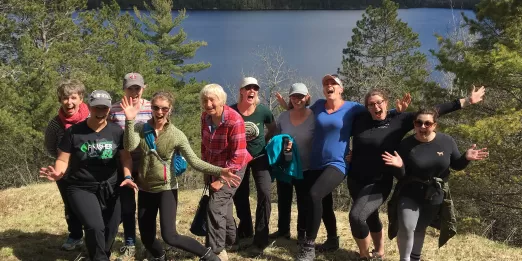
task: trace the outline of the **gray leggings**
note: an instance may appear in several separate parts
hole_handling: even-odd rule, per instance
[[[439,205],[434,206],[429,204],[420,204],[408,197],[402,197],[399,199],[398,210],[398,214],[399,228],[397,240],[400,256],[400,261],[419,261],[420,259],[422,249],[425,236],[426,228],[428,227],[438,211]]]

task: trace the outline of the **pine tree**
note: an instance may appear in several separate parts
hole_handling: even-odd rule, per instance
[[[440,63],[437,69],[455,74],[454,89],[464,92],[472,85],[486,85],[487,91],[485,103],[480,106],[475,106],[462,117],[458,118],[460,125],[449,128],[444,131],[453,135],[459,141],[467,146],[471,143],[477,143],[481,147],[487,147],[491,153],[487,161],[473,164],[465,171],[473,175],[458,175],[453,180],[452,194],[463,199],[463,208],[459,211],[464,218],[479,220],[483,224],[496,220],[493,230],[495,239],[500,239],[520,244],[522,237],[516,234],[513,229],[522,225],[522,220],[519,215],[522,199],[520,188],[522,184],[522,173],[520,167],[522,160],[522,153],[520,146],[522,139],[522,49],[520,43],[522,32],[522,2],[517,0],[483,0],[477,6],[476,20],[464,16],[464,26],[477,40],[468,45],[461,41],[455,41],[450,38],[439,37],[440,51],[432,51]]]
[[[418,93],[422,88],[428,75],[427,69],[426,56],[419,51],[420,43],[418,36],[407,24],[398,18],[398,4],[388,0],[383,0],[381,6],[376,8],[371,6],[367,8],[361,20],[358,21],[351,38],[343,52],[342,69],[339,69],[339,73],[342,77],[345,89],[345,98],[361,102],[367,91],[372,88],[380,88],[389,90],[391,97],[397,97],[405,92],[410,92],[414,95]]]

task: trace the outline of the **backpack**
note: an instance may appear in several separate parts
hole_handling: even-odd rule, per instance
[[[165,169],[164,174],[165,182],[166,180],[166,173],[167,161],[163,160],[159,155],[156,150],[154,130],[149,123],[145,123],[143,129],[146,143],[150,149],[151,153],[155,154],[156,156],[164,166]],[[176,150],[173,155],[172,163],[170,167],[171,167],[171,171],[175,173],[175,176],[180,176],[186,171],[187,167],[187,162],[183,156]]]

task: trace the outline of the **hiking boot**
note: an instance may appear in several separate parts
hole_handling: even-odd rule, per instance
[[[221,261],[227,261],[229,260],[228,255],[226,250],[223,250],[217,255]]]
[[[263,254],[266,247],[265,248],[258,246],[254,244],[253,243],[246,251],[248,256],[252,258],[259,256]]]
[[[298,261],[313,261],[315,257],[315,245],[313,241],[307,241],[299,248],[298,253],[295,260]]]
[[[232,245],[227,245],[225,246],[225,250],[228,252],[235,252],[239,251],[240,247],[239,244],[235,243]]]
[[[231,246],[235,247],[236,244],[237,246],[237,250],[241,250],[245,249],[249,247],[253,244],[253,237],[249,237],[247,238],[238,238],[234,244],[234,245]]]
[[[327,239],[323,244],[317,245],[316,246],[316,250],[319,252],[326,252],[335,251],[339,249],[339,238],[338,236],[334,238],[327,238]]]
[[[122,247],[121,246],[120,251],[121,255],[115,260],[118,261],[132,260],[132,257],[133,259],[136,251],[134,245],[127,245]]]
[[[282,232],[280,232],[279,230],[271,234],[269,234],[269,238],[275,239],[283,237],[289,240],[291,238],[290,231]]]
[[[82,247],[81,246],[83,243],[83,239],[75,239],[68,237],[65,242],[61,247],[61,249],[68,251],[70,251],[74,250],[78,247]]]
[[[220,261],[220,258],[214,253],[210,247],[208,247],[206,253],[198,260],[201,261]],[[222,252],[225,251],[224,249]],[[227,257],[228,259],[228,256]]]

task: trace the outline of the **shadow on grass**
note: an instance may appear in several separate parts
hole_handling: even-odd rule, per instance
[[[239,256],[243,258],[254,258],[252,260],[264,260],[283,261],[294,260],[298,252],[297,245],[297,240],[293,239],[286,239],[281,238],[272,241],[271,246],[267,248],[263,254],[255,258],[248,255],[248,250],[245,250],[235,253]],[[324,253],[316,252],[316,260],[341,261],[358,260],[359,253],[357,252],[341,248],[339,250]]]
[[[10,229],[0,233],[0,249],[2,249],[2,258],[14,257],[20,260],[68,260],[75,260],[81,253],[83,257],[86,253],[82,253],[81,248],[73,251],[65,251],[60,249],[61,246],[66,238],[66,234],[60,235],[51,234],[44,232],[25,232],[15,229]]]

